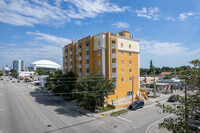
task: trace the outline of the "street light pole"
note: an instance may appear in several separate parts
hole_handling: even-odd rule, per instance
[[[185,84],[185,125],[186,133],[188,133],[188,127],[187,129],[188,119],[188,109],[187,96],[187,88]]]
[[[156,96],[156,89],[155,76],[155,66],[154,68],[154,99]]]
[[[134,76],[132,76],[132,105],[134,101]]]

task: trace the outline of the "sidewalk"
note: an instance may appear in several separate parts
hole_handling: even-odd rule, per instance
[[[181,94],[184,92],[182,91],[177,91],[174,93],[166,94],[162,94],[158,97],[154,98],[150,97],[146,100],[144,100],[145,104],[145,106],[148,106],[160,101],[166,100],[166,102],[171,95]],[[127,107],[129,106],[126,107],[115,109],[108,111],[100,113],[97,114],[93,113],[93,116],[97,117],[101,117],[108,116],[113,112],[115,112],[121,110],[129,108]]]

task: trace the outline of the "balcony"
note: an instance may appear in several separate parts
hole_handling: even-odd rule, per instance
[[[82,60],[82,57],[78,57],[78,60]]]
[[[116,44],[112,44],[111,46],[112,48],[116,48]]]
[[[65,63],[66,62],[69,60],[65,59]]]
[[[86,68],[89,68],[89,64],[86,64]]]
[[[70,58],[70,62],[72,62],[72,58]]]
[[[70,65],[70,69],[72,69],[72,65]]]
[[[117,83],[112,81],[112,85],[113,83],[116,88],[117,84]]]
[[[116,77],[117,75],[115,71],[113,74],[112,72],[112,77]]]
[[[79,73],[78,76],[81,77],[82,77],[82,73]]]
[[[112,58],[116,58],[117,56],[117,54],[115,53],[113,53],[111,54]]]
[[[87,55],[85,57],[86,59],[90,59],[88,58],[91,56]]]
[[[86,76],[89,76],[90,74],[91,73],[86,73]]]
[[[67,65],[66,67],[65,65],[65,69],[68,69]]]
[[[112,67],[114,68],[117,67],[117,63],[112,63]]]
[[[78,65],[78,68],[82,68],[82,65]]]
[[[85,49],[85,51],[89,51],[89,46],[86,46]]]
[[[65,55],[68,56],[68,53],[66,51]]]
[[[83,51],[82,50],[80,47],[78,50],[79,53]]]
[[[70,51],[70,55],[72,55],[72,51]]]

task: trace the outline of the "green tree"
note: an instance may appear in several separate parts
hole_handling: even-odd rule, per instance
[[[1,70],[0,73],[0,77],[3,76],[3,72]]]
[[[94,106],[103,106],[105,103],[105,98],[108,97],[108,94],[113,93],[115,88],[111,81],[107,78],[105,78],[100,75],[91,75],[89,76],[84,78],[80,78],[77,82],[77,89],[75,91],[78,95],[78,99],[84,101],[85,105],[93,109],[96,107]],[[82,93],[79,93],[80,92]]]
[[[189,67],[188,66],[186,70],[189,72],[184,75],[183,75],[180,77],[184,79],[184,83],[186,86],[185,93],[185,97],[179,96],[180,98],[179,103],[181,104],[175,105],[176,104],[169,106],[171,105],[166,105],[158,103],[157,106],[158,106],[163,110],[162,113],[169,113],[174,115],[173,117],[165,118],[164,121],[159,124],[159,127],[164,127],[173,132],[174,133],[194,133],[198,132],[197,129],[198,131],[197,127],[191,126],[190,122],[193,121],[197,122],[197,125],[200,126],[200,113],[199,115],[200,106],[200,60],[198,59],[190,62],[190,63],[195,66],[193,68]],[[190,92],[188,93],[187,94],[187,89]]]
[[[18,77],[18,73],[15,71],[13,71],[13,75],[12,73],[13,77],[17,78]]]
[[[75,88],[76,78],[73,72],[71,72],[71,71],[65,74],[62,74],[62,71],[58,70],[59,71],[53,71],[49,76],[47,79],[47,81],[45,85],[47,90],[49,90],[54,93],[59,93],[64,96],[70,96],[72,99],[72,93],[71,95],[72,90],[76,89]],[[70,94],[65,94],[65,93],[69,93]]]

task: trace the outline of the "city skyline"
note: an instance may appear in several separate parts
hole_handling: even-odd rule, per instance
[[[71,42],[72,39],[78,40],[85,36],[92,35],[102,32],[108,32],[117,33],[123,30],[129,30],[131,35],[132,33],[136,39],[140,40],[140,68],[149,68],[149,63],[152,58],[153,61],[153,65],[157,67],[167,66],[172,67],[185,65],[189,65],[189,61],[200,57],[200,48],[198,36],[200,32],[200,9],[199,11],[200,1],[191,0],[190,2],[185,0],[181,1],[172,1],[172,0],[165,2],[158,0],[146,0],[140,1],[136,0],[128,1],[107,1],[103,0],[89,1],[76,0],[72,1],[66,1],[58,0],[50,3],[49,1],[26,1],[1,1],[0,4],[1,8],[0,15],[0,29],[3,34],[0,35],[0,68],[7,65],[11,67],[13,60],[24,60],[27,66],[33,62],[42,59],[50,60],[62,65],[62,47]]]

